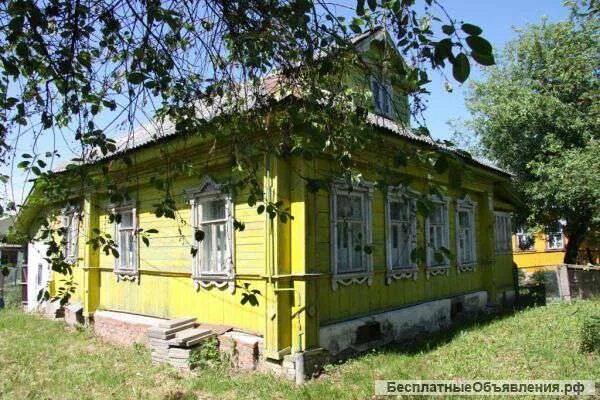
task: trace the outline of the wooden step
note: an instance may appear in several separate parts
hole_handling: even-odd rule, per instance
[[[162,339],[172,335],[176,333],[190,328],[194,328],[196,324],[195,321],[191,321],[184,324],[181,324],[175,327],[170,328],[156,327],[150,327],[147,332],[149,337],[158,338]]]
[[[203,339],[212,335],[213,335],[212,331],[206,329],[198,328],[194,328],[192,329],[188,329],[176,333],[174,338],[169,340],[169,344],[173,346],[189,346],[188,342],[198,339],[202,338]]]
[[[174,328],[191,323],[196,321],[196,317],[184,317],[180,318],[174,319],[164,321],[159,323],[158,326],[160,328],[164,328],[169,329]]]

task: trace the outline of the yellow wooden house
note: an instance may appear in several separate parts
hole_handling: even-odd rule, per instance
[[[72,279],[76,284],[70,303],[81,305],[84,319],[91,322],[111,317],[124,323],[130,315],[136,325],[150,319],[196,316],[201,323],[231,327],[235,331],[259,339],[257,359],[278,366],[293,354],[334,356],[445,327],[461,315],[509,303],[514,295],[513,259],[510,218],[514,202],[510,189],[510,174],[484,161],[473,158],[408,129],[407,102],[401,87],[376,68],[353,75],[356,85],[374,93],[368,119],[369,129],[380,137],[381,146],[363,151],[358,162],[363,179],[353,185],[333,179],[328,190],[308,190],[306,178],[328,178],[336,171],[327,157],[309,159],[292,156],[259,158],[257,173],[266,201],[283,202],[294,219],[282,222],[248,205],[246,194],[225,190],[231,169],[227,145],[198,137],[181,137],[173,130],[142,133],[124,142],[114,154],[97,162],[98,167],[109,166],[108,174],[129,190],[130,199],[114,203],[108,193],[89,189],[74,199],[70,206],[60,205],[62,222],[67,228],[65,255],[74,266]],[[155,216],[155,204],[162,194],[151,182],[165,173],[161,150],[166,148],[179,159],[191,163],[200,173],[173,179],[170,189],[177,211],[176,219]],[[419,151],[456,155],[463,178],[460,187],[450,185],[449,172],[439,173],[410,159],[407,166],[395,166],[392,160],[400,147],[410,154]],[[43,242],[35,240],[38,227],[35,221],[52,207],[35,207],[37,192],[34,188],[20,217],[20,225],[33,239],[29,249],[43,254]],[[97,249],[89,242],[96,232],[111,233],[119,252],[118,258]],[[382,167],[391,175],[410,177],[410,183],[382,187],[375,183],[380,179]],[[372,40],[388,40],[383,31],[377,30],[354,40],[359,49],[368,49]],[[427,196],[434,206],[428,217],[416,211],[416,197]],[[140,230],[156,229],[158,233],[149,235],[150,245],[142,244]],[[443,196],[428,193],[432,183],[443,187]],[[65,277],[52,275],[49,285],[57,288]],[[417,249],[425,249],[424,257],[416,261],[410,255]],[[448,248],[452,256],[437,257],[440,248]],[[201,242],[194,232],[199,226],[205,234]],[[245,223],[244,230],[234,228],[234,220]],[[278,107],[293,107],[293,100],[279,103]],[[110,219],[111,212],[120,214],[120,222]],[[127,155],[133,163],[118,162]]]
[[[565,249],[567,239],[564,233],[564,224],[560,221],[556,221],[543,230],[539,230],[532,232],[520,227],[513,236],[513,257],[516,265],[527,273],[532,273],[544,269],[553,268],[564,263]]]

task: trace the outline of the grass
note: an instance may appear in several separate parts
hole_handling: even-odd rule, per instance
[[[372,398],[374,379],[447,379],[454,378],[477,379],[587,379],[600,380],[600,354],[583,354],[578,351],[581,325],[586,316],[600,314],[600,300],[551,305],[522,311],[512,315],[460,327],[402,347],[395,347],[369,353],[339,365],[327,367],[325,374],[301,387],[269,374],[241,372],[219,366],[191,373],[180,372],[165,366],[152,366],[148,352],[144,347],[126,348],[118,347],[99,341],[89,330],[68,328],[62,322],[50,321],[9,308],[0,312],[0,398],[13,399],[194,399],[198,398],[233,399],[243,398],[318,399],[330,398],[355,399]]]

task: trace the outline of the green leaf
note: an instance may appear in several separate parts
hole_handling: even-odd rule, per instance
[[[143,243],[147,246],[145,247],[149,247],[150,243],[148,238],[146,236],[142,236],[142,239]]]
[[[199,242],[203,241],[205,236],[205,234],[202,230],[196,229],[194,235],[195,240]]]
[[[257,207],[257,212],[259,215],[263,213],[265,210],[265,206],[263,205],[261,205]]]
[[[366,0],[368,1],[368,5],[371,11],[375,11],[377,7],[377,1],[375,0]]]
[[[455,31],[455,30],[454,26],[450,25],[442,25],[442,30],[445,34],[450,35],[454,33]]]
[[[465,39],[470,48],[476,53],[483,55],[487,55],[492,54],[492,47],[490,43],[485,39],[479,36],[469,36]]]
[[[452,47],[453,43],[450,39],[446,38],[438,42],[434,45],[434,60],[438,63],[442,63],[444,60],[452,55]]]
[[[470,35],[479,35],[482,33],[482,29],[479,27],[475,25],[467,23],[463,23],[465,24],[462,24],[461,29],[466,33]]]
[[[464,53],[460,53],[455,59],[453,63],[453,76],[457,81],[462,83],[466,81],[469,76],[470,72],[470,66],[469,61],[467,57]]]
[[[363,16],[365,13],[364,4],[365,6],[365,0],[357,0],[356,14],[360,16]]]
[[[138,72],[131,72],[127,77],[127,79],[130,83],[135,84],[139,84],[143,82],[144,80],[144,76],[142,73]]]
[[[471,55],[474,60],[481,65],[488,66],[494,65],[495,64],[495,60],[493,54],[489,54],[483,55],[472,51]]]

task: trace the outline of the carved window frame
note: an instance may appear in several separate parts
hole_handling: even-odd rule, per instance
[[[512,254],[512,216],[510,212],[496,211],[494,213],[494,228],[495,252],[499,255],[505,255]]]
[[[139,260],[138,225],[137,208],[135,200],[131,200],[126,202],[122,203],[117,206],[112,206],[112,210],[113,214],[121,214],[121,222],[114,221],[113,226],[114,241],[120,256],[114,260],[114,271],[117,281],[139,281]],[[122,267],[123,254],[121,244],[120,230],[131,230],[132,236],[133,255],[130,259],[130,265],[126,267]],[[123,228],[121,226],[123,213],[131,213],[132,219],[132,223],[131,227]]]
[[[432,224],[430,215],[425,220],[426,272],[426,276],[428,280],[430,276],[441,275],[448,275],[451,267],[450,261],[448,257],[444,255],[444,263],[433,265],[433,262],[435,250],[431,245],[430,228]],[[442,207],[443,211],[441,215],[444,219],[443,224],[442,238],[443,242],[441,247],[449,248],[450,244],[449,235],[450,230],[449,217],[449,198],[445,196],[431,195],[429,200],[437,206],[435,207]]]
[[[407,266],[395,266],[392,257],[392,226],[394,223],[391,218],[391,204],[400,200],[406,201],[409,209],[410,239],[410,252],[412,253],[417,247],[417,225],[416,198],[417,192],[411,190],[403,186],[398,186],[394,187],[389,187],[386,195],[385,214],[386,253],[386,281],[389,285],[393,280],[404,279],[417,279],[418,266],[412,259]]]
[[[78,259],[79,224],[81,212],[80,207],[72,205],[67,205],[62,211],[62,225],[64,229],[64,239],[65,243],[64,250],[64,261],[68,264],[75,264]]]
[[[338,221],[337,213],[338,203],[338,196],[360,196],[363,208],[362,234],[365,239],[365,244],[372,245],[372,206],[374,186],[371,182],[364,181],[350,188],[347,182],[341,181],[333,183],[330,194],[330,240],[332,283],[332,289],[336,290],[339,285],[347,286],[351,284],[359,284],[366,283],[370,286],[372,284],[373,276],[372,254],[368,254],[363,251],[364,270],[348,272],[342,272],[339,270],[337,245],[338,231],[337,227]]]
[[[235,268],[234,264],[235,256],[234,213],[234,206],[232,196],[230,192],[225,190],[224,184],[217,184],[211,177],[207,176],[202,180],[200,185],[196,188],[186,190],[191,209],[192,235],[192,240],[197,251],[192,261],[192,279],[194,286],[198,291],[200,287],[207,288],[213,287],[222,288],[227,287],[231,293],[235,293]],[[200,213],[203,201],[223,199],[225,206],[225,231],[227,250],[226,270],[222,272],[207,271],[203,262],[202,255],[201,243],[195,239],[195,232],[202,224]]]
[[[476,220],[477,202],[473,201],[468,194],[462,199],[457,200],[457,204],[455,212],[456,251],[457,269],[459,273],[462,272],[475,271],[477,262],[477,225]],[[472,255],[472,260],[467,260],[465,261],[461,260],[460,251],[461,247],[460,244],[461,230],[459,224],[459,214],[462,212],[466,212],[468,216],[469,220],[470,236],[469,249]]]

